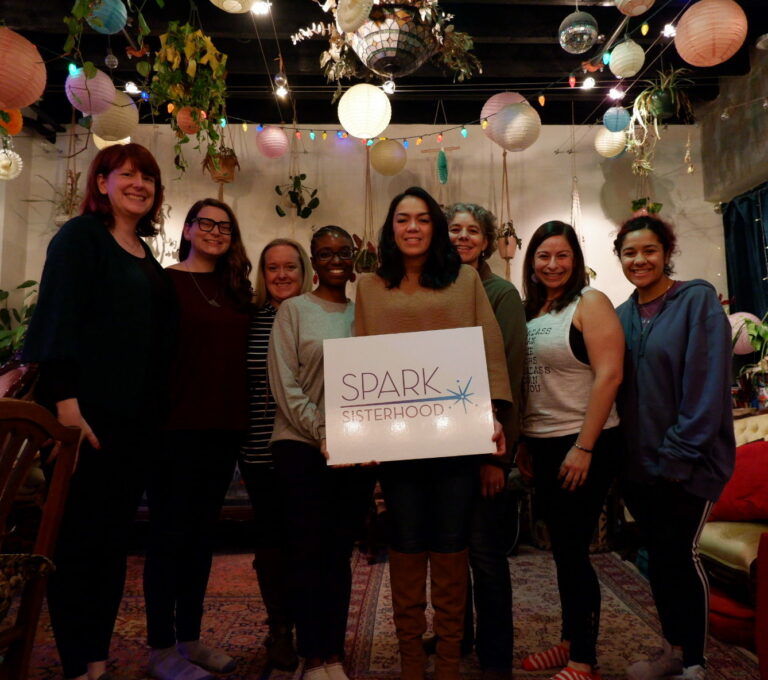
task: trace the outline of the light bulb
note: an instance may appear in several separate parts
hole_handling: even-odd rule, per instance
[[[140,91],[137,85],[132,81],[127,81],[124,89],[127,94],[132,95],[139,95]]]
[[[650,28],[648,23],[646,22],[642,24],[641,29],[641,35],[645,37],[648,33]]]
[[[580,88],[588,90],[594,88],[596,84],[596,79],[591,76],[587,76],[584,80]]]
[[[282,72],[278,72],[274,77],[274,82],[277,87],[285,87],[288,82],[286,75]]]
[[[389,95],[393,94],[396,90],[396,86],[394,80],[390,79],[383,83],[381,87],[384,92]]]
[[[316,133],[314,131],[310,131],[309,135],[310,139],[310,140],[314,141],[316,137]]]
[[[283,85],[276,87],[275,94],[278,96],[282,98],[286,97],[288,93],[288,88]]]
[[[662,31],[662,35],[667,38],[671,38],[675,37],[676,33],[676,29],[674,25],[670,24],[666,24]]]
[[[619,89],[614,87],[609,90],[609,97],[614,100],[620,100],[624,98],[625,92]]]
[[[255,15],[260,16],[264,16],[270,13],[271,3],[267,0],[257,0],[251,7],[251,12]]]
[[[468,130],[465,128],[467,127],[462,126],[461,131],[461,136],[465,138],[469,137],[468,136]]]

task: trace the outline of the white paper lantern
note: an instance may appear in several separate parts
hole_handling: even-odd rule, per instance
[[[276,126],[267,126],[258,134],[256,142],[257,147],[262,154],[268,158],[275,159],[284,155],[289,150],[289,141],[283,129]]]
[[[353,86],[347,90],[341,98],[338,105],[338,115],[340,123],[349,134],[357,138],[368,139],[376,137],[384,131],[389,124],[391,117],[391,106],[388,96],[379,88],[369,84],[362,83]]]
[[[616,46],[611,52],[609,66],[610,70],[616,77],[623,78],[628,78],[637,74],[643,66],[645,59],[645,54],[643,48],[637,43],[631,39],[627,39]]]
[[[373,5],[373,0],[339,0],[336,10],[336,20],[337,26],[342,33],[348,32],[351,33],[356,31],[367,21]]]
[[[386,176],[392,176],[397,174],[405,167],[407,160],[407,153],[400,141],[389,139],[378,141],[370,150],[370,159],[371,167],[379,173]]]
[[[117,141],[131,136],[138,124],[139,117],[138,110],[132,98],[122,91],[117,91],[115,100],[106,112],[94,116],[91,128],[92,132],[107,141]]]
[[[126,137],[122,139],[112,140],[107,140],[100,137],[95,132],[92,136],[95,147],[100,150],[114,145],[122,145],[127,144],[131,142],[131,137]]]
[[[622,13],[628,16],[638,16],[649,10],[654,4],[655,0],[616,0],[617,9]]]
[[[594,142],[595,148],[600,155],[607,158],[612,158],[621,154],[624,150],[626,146],[626,135],[625,131],[612,132],[607,128],[603,126],[598,129]]]
[[[483,106],[480,116],[480,120],[487,120],[488,124],[483,130],[484,134],[493,141],[496,141],[493,136],[493,127],[491,123],[496,114],[505,106],[526,101],[524,96],[516,92],[503,92],[494,95],[487,100]]]
[[[735,54],[744,42],[747,34],[747,18],[741,6],[733,0],[701,0],[691,6],[681,17],[676,27],[675,46],[680,56],[689,64],[699,67],[711,67],[722,63]]]
[[[248,12],[254,3],[254,0],[211,0],[212,4],[228,13],[239,14]]]
[[[760,324],[760,319],[753,314],[746,312],[736,312],[728,316],[732,331],[732,339],[734,340],[733,353],[739,355],[749,354],[755,351],[749,339],[746,327],[744,323],[747,319]]]
[[[15,152],[8,149],[2,149],[0,152],[0,180],[12,180],[19,176],[23,167],[23,162],[21,156]]]
[[[97,70],[94,78],[86,79],[84,69],[78,69],[77,74],[68,76],[65,83],[65,93],[72,106],[88,116],[106,112],[110,107],[116,96],[116,89],[111,79],[103,71]]]
[[[521,151],[529,147],[538,139],[541,129],[541,120],[535,109],[526,102],[520,102],[504,106],[489,122],[489,127],[493,128],[493,140],[508,151]]]

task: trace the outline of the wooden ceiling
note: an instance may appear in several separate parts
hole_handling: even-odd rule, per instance
[[[394,123],[444,123],[443,111],[449,124],[477,122],[483,102],[491,95],[504,90],[520,91],[539,109],[543,124],[592,123],[609,105],[606,92],[618,82],[607,70],[595,74],[599,85],[591,91],[569,88],[568,77],[573,71],[582,80],[581,62],[597,53],[598,47],[583,55],[569,55],[558,44],[557,33],[561,20],[574,9],[574,0],[467,0],[441,3],[442,9],[455,15],[455,27],[474,36],[474,52],[483,64],[483,74],[462,83],[428,65],[397,82],[397,92],[391,97]],[[325,38],[313,38],[292,46],[291,37],[299,28],[330,19],[313,0],[272,0],[272,19],[224,13],[206,0],[193,5],[183,0],[165,0],[165,9],[159,10],[153,0],[147,0],[144,12],[154,36],[161,34],[170,19],[186,20],[196,16],[219,50],[228,54],[228,114],[234,119],[265,122],[289,122],[294,119],[293,106],[299,123],[338,124],[332,97],[336,85],[327,83],[319,67],[319,56],[328,46]],[[73,114],[63,93],[68,61],[54,58],[60,54],[67,33],[61,18],[70,10],[73,0],[46,0],[43,4],[24,0],[3,0],[1,17],[7,26],[19,31],[38,46],[48,63],[48,86],[43,100],[35,107],[39,130],[50,132],[53,123],[68,122]],[[749,18],[749,33],[744,46],[728,62],[713,68],[691,70],[694,84],[688,92],[695,103],[717,97],[719,76],[746,74],[749,69],[749,51],[758,36],[768,31],[768,16],[764,0],[738,0]],[[637,29],[645,17],[630,20],[631,36],[648,49],[644,78],[653,77],[660,66],[685,66],[667,39],[656,40],[663,26],[676,18],[691,0],[657,0],[649,15],[650,32],[642,38]],[[120,63],[112,74],[116,83],[137,79],[132,62],[125,57],[126,40],[121,34],[108,38],[87,29],[82,42],[84,56],[102,68],[109,44]],[[581,0],[579,6],[595,16],[602,34],[609,39],[623,18],[610,1]],[[293,102],[278,104],[272,92],[269,75],[276,71],[278,47],[284,58]],[[541,109],[535,100],[544,91],[547,103]],[[142,122],[150,120],[148,106],[142,108]],[[632,101],[631,91],[624,103]]]

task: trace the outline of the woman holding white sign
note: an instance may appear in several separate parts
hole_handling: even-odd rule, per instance
[[[323,340],[350,337],[355,305],[346,296],[346,284],[354,279],[353,266],[355,251],[352,239],[346,231],[336,226],[325,226],[315,232],[311,244],[311,261],[317,286],[316,290],[282,301],[275,318],[268,354],[269,382],[277,407],[272,440],[272,449],[283,512],[290,596],[296,631],[298,652],[305,660],[303,677],[308,680],[347,680],[342,664],[351,586],[350,557],[354,540],[372,496],[372,477],[369,471],[361,467],[333,468],[327,465],[325,447]]]
[[[437,637],[435,671],[437,680],[458,680],[468,574],[467,551],[471,507],[476,488],[479,460],[475,455],[383,463],[380,476],[391,523],[390,569],[394,619],[399,643],[402,680],[424,680],[426,657],[421,638],[426,630],[426,577],[430,564],[432,602],[435,612],[434,626]],[[358,286],[355,325],[356,336],[436,330],[482,326],[484,336],[491,396],[493,400],[511,401],[502,336],[479,276],[472,267],[463,265],[455,248],[449,241],[447,219],[433,197],[419,187],[411,187],[392,201],[379,241],[381,264],[376,274],[363,276]],[[506,452],[501,425],[494,418],[494,440],[498,454]]]
[[[556,566],[562,613],[561,641],[549,649],[528,655],[522,662],[525,670],[561,669],[552,680],[598,680],[596,650],[600,611],[600,587],[589,557],[589,547],[607,492],[617,470],[620,447],[615,399],[621,381],[624,348],[623,331],[610,300],[602,293],[589,287],[583,255],[574,228],[562,222],[550,221],[539,227],[530,239],[523,265],[526,316],[528,320],[528,359],[523,434],[533,466],[535,490],[550,536]]]

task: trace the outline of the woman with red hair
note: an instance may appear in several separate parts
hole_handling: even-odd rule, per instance
[[[115,145],[99,152],[91,163],[81,215],[64,224],[49,244],[37,305],[26,338],[23,359],[41,364],[37,398],[54,412],[64,425],[81,427],[83,438],[62,521],[48,593],[49,611],[65,677],[80,680],[108,680],[107,665],[110,641],[124,586],[128,536],[145,484],[146,465],[164,409],[164,385],[168,353],[167,319],[173,316],[173,299],[166,276],[141,237],[154,236],[163,198],[160,170],[150,151],[138,144]]]

